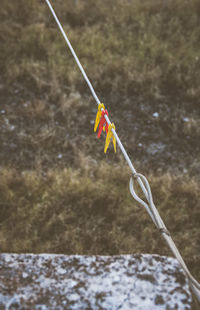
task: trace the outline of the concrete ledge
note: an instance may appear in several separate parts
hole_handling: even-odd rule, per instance
[[[176,309],[187,310],[191,309],[191,295],[187,281],[176,260],[172,258],[155,255],[144,255],[98,256],[61,255],[43,254],[38,255],[28,254],[0,254],[0,309],[42,309],[40,310],[53,309],[81,310],[98,309],[113,310],[118,309],[127,310],[131,309],[146,310],[157,309],[174,310]]]

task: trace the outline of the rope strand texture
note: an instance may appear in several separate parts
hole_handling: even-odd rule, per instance
[[[131,170],[133,175],[136,179],[142,190],[146,198],[148,203],[145,202],[136,195],[134,188],[134,182],[132,177],[130,180],[129,187],[131,193],[135,200],[139,202],[143,206],[144,206],[147,211],[152,219],[154,223],[161,232],[167,243],[172,252],[179,262],[185,272],[186,276],[188,277],[190,286],[193,292],[197,298],[200,303],[200,285],[193,277],[190,273],[181,256],[177,248],[168,232],[166,227],[161,218],[154,204],[149,183],[145,177],[141,174],[137,173],[127,153],[116,132],[112,127],[112,132],[116,139],[117,143],[121,150],[124,156],[127,163]],[[95,100],[98,105],[100,104],[100,101],[78,58],[59,20],[49,0],[45,0],[59,28],[73,56]],[[111,123],[107,115],[105,115],[106,122],[110,125]],[[101,110],[103,111],[103,107]]]
[[[150,215],[154,223],[161,233],[174,255],[175,256],[185,272],[185,273],[189,280],[190,286],[192,290],[196,296],[199,302],[200,300],[200,285],[194,278],[189,271],[178,250],[172,238],[160,216],[154,204],[153,200],[150,186],[148,181],[144,175],[137,173],[133,176],[136,178],[140,177],[143,181],[145,185],[148,194],[148,198],[147,199],[148,203],[144,202],[141,198],[139,198],[135,192],[134,187],[134,182],[132,176],[129,183],[129,188],[131,193],[135,200],[139,202],[142,206],[144,206],[147,211]]]

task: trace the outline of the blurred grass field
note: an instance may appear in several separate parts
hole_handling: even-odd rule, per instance
[[[128,190],[130,173],[119,150],[115,156],[111,147],[106,155],[103,154],[104,138],[97,140],[93,128],[96,111],[96,105],[44,1],[28,0],[9,1],[1,0],[0,23],[0,138],[1,145],[0,158],[0,250],[4,252],[49,252],[73,254],[117,254],[143,252],[171,255],[147,214],[132,199]],[[193,274],[199,281],[200,225],[200,161],[200,101],[200,2],[196,0],[159,0],[151,1],[127,0],[93,1],[56,0],[53,4],[57,14],[100,99],[104,102],[123,142],[138,171],[144,173],[149,178],[155,202],[180,251]]]

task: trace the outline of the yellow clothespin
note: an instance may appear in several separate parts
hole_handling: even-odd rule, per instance
[[[115,129],[115,126],[113,122],[112,124],[110,124],[108,128],[108,132],[106,138],[105,146],[104,151],[105,154],[107,150],[111,140],[112,139],[115,153],[116,151],[116,139],[114,135],[113,134],[112,129],[116,130]]]
[[[98,106],[98,110],[96,116],[95,124],[94,128],[94,132],[96,132],[98,126],[100,121],[102,112],[101,109],[103,108],[105,111],[105,107],[103,103],[100,103]]]

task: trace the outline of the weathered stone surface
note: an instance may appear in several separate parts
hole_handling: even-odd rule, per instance
[[[121,309],[126,310],[131,309],[146,310],[157,309],[174,310],[176,309],[187,310],[191,309],[191,296],[187,281],[176,260],[172,258],[155,255],[133,255],[111,256],[86,256],[70,255],[72,256],[43,254],[38,255],[28,254],[0,254],[0,309],[39,309],[43,310],[48,309],[64,309],[75,310],[104,309],[108,310]]]

